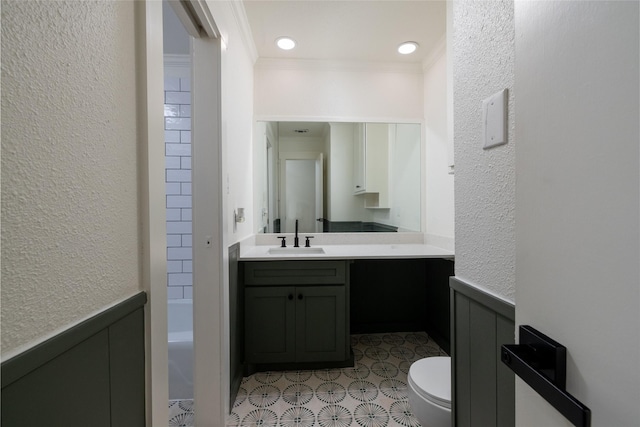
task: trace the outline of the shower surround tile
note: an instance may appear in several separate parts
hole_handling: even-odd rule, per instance
[[[276,372],[260,372],[244,378],[225,427],[251,427],[255,426],[292,427],[397,427],[419,427],[420,425],[412,414],[408,403],[407,386],[407,375],[410,364],[423,357],[447,355],[425,333],[419,332],[352,335],[351,340],[356,365],[350,368]],[[189,421],[193,422],[193,401],[180,401],[170,403],[170,426],[190,426]]]

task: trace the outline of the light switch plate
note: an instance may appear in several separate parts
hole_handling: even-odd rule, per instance
[[[483,148],[486,149],[507,143],[507,90],[504,89],[483,100]]]

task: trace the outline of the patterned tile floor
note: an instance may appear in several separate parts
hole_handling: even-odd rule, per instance
[[[353,368],[303,371],[269,372],[257,373],[243,379],[241,386],[226,427],[272,426],[277,427],[363,427],[406,426],[419,427],[418,423],[411,413],[407,398],[407,374],[411,363],[424,357],[446,355],[424,332],[354,335],[350,338],[356,362]],[[170,426],[193,426],[193,401],[171,401],[170,406]]]

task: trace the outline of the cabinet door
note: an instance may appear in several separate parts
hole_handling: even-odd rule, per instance
[[[296,288],[296,361],[302,362],[344,360],[348,357],[346,353],[346,327],[345,286],[310,286]]]
[[[354,139],[354,152],[353,175],[353,191],[355,195],[366,191],[365,160],[366,153],[365,142],[365,125],[361,123],[357,124]]]
[[[245,291],[246,303],[245,319],[246,337],[246,362],[251,363],[268,363],[289,362],[295,360],[295,287],[247,287]]]

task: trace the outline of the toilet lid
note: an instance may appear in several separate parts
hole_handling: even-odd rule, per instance
[[[409,373],[409,380],[413,382],[417,391],[422,397],[442,406],[449,408],[451,407],[451,361],[450,357],[430,357],[416,361],[411,365]]]

